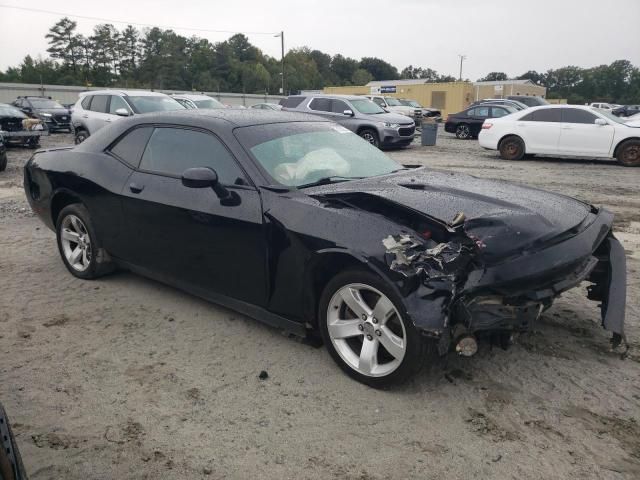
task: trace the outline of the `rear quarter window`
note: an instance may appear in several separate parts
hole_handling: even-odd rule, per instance
[[[153,131],[153,127],[138,127],[128,132],[122,137],[109,149],[112,154],[134,168],[137,168],[140,163],[141,158],[150,136]]]

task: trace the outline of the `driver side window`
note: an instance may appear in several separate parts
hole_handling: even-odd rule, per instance
[[[221,183],[228,185],[249,185],[242,171],[231,154],[218,138],[209,133],[185,128],[157,127],[148,142],[140,163],[140,169],[153,173],[171,176],[180,177],[186,169],[197,167],[208,167],[215,170]]]

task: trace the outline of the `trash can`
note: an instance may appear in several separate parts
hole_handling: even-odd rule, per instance
[[[436,143],[437,132],[438,128],[438,124],[434,122],[423,121],[422,125],[421,138],[421,146],[434,146]]]

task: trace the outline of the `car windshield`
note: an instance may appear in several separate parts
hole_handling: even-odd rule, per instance
[[[329,178],[335,178],[339,181],[383,175],[402,169],[402,166],[349,130],[337,124],[320,122],[291,122],[285,123],[258,125],[241,128],[234,132],[243,145],[274,180],[282,185],[300,187]]]
[[[357,99],[350,101],[353,107],[359,112],[363,114],[378,114],[387,113],[381,107],[372,101],[368,99]]]
[[[167,96],[148,96],[127,96],[126,99],[133,107],[137,113],[148,113],[162,111],[181,110],[186,108],[183,106],[174,99]]]
[[[391,97],[386,97],[385,100],[386,100],[388,105],[391,106],[402,106],[402,104],[398,99]]]
[[[4,117],[8,117],[27,118],[27,116],[22,112],[16,108],[8,105],[0,105],[0,116]]]
[[[597,113],[605,117],[609,120],[613,121],[620,124],[624,124],[626,123],[622,118],[615,115],[610,112],[611,111],[603,110],[599,109]]]
[[[402,99],[398,101],[400,101],[402,105],[418,108],[422,108],[422,106],[417,102],[413,100],[404,100]]]
[[[29,100],[33,107],[39,109],[60,109],[64,108],[62,105],[55,101],[50,99],[30,98]]]
[[[226,107],[216,100],[211,98],[212,99],[194,100],[194,102],[199,109],[221,109]]]

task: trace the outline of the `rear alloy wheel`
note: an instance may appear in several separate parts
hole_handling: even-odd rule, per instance
[[[470,138],[471,136],[470,128],[468,124],[461,124],[456,127],[456,131],[455,134],[458,139],[462,139],[465,140]]]
[[[90,216],[83,204],[72,204],[62,209],[58,217],[56,228],[58,248],[64,263],[70,273],[79,278],[86,279],[96,278],[111,270],[113,266],[105,257],[105,252],[100,253],[103,258],[99,258],[100,248],[90,220]]]
[[[640,167],[640,140],[629,140],[623,144],[618,148],[617,157],[618,162],[624,166],[633,167]]]
[[[499,149],[501,158],[508,160],[520,160],[524,157],[525,153],[525,146],[523,140],[519,137],[515,136],[511,136],[504,139],[500,144]]]
[[[327,285],[320,303],[320,323],[322,337],[329,352],[333,358],[344,371],[356,380],[374,387],[382,387],[405,380],[421,366],[424,354],[424,344],[414,326],[402,316],[396,302],[391,299],[395,296],[380,278],[370,273],[363,271],[350,271],[338,275]]]
[[[379,141],[378,136],[376,132],[370,129],[363,129],[359,134],[359,136],[371,144],[376,147],[379,147]]]

